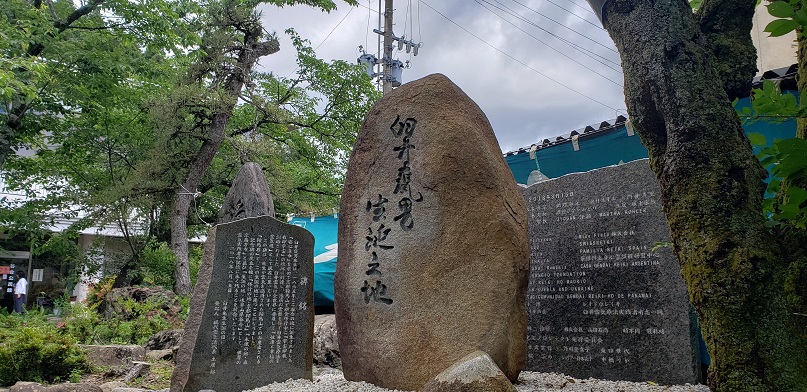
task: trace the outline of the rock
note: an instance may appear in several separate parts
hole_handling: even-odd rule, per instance
[[[116,388],[111,391],[112,392],[154,392],[151,390],[138,388],[120,387],[121,388]]]
[[[148,350],[156,350],[173,349],[179,346],[184,332],[182,329],[175,329],[171,330],[167,330],[159,332],[149,338],[149,340],[142,346]]]
[[[44,392],[103,392],[103,390],[98,386],[92,384],[82,383],[66,383],[64,384],[59,384],[48,387]]]
[[[651,380],[665,385],[695,383],[701,380],[701,358],[696,317],[692,310],[679,262],[669,247],[651,250],[655,242],[670,241],[669,228],[662,207],[660,186],[646,158],[586,172],[566,175],[530,186],[522,190],[529,209],[536,212],[530,221],[530,232],[534,250],[527,306],[529,317],[528,341],[533,342],[527,357],[527,370],[562,373],[575,377],[635,381]],[[548,273],[567,278],[547,279]]]
[[[141,376],[147,375],[150,370],[151,364],[147,362],[135,361],[132,365],[126,372],[121,381],[125,382],[129,382]]]
[[[126,388],[127,386],[126,384],[120,381],[112,381],[100,385],[100,387],[103,391],[104,392],[111,392],[116,389],[119,388]]]
[[[79,345],[87,351],[89,362],[95,366],[107,366],[111,367],[126,366],[133,361],[141,361],[145,359],[145,349],[137,345]]]
[[[212,277],[213,261],[215,250],[216,225],[209,230],[204,244],[201,264],[197,277],[197,281],[190,302],[189,314],[185,324],[184,332],[180,347],[174,356],[176,365],[171,376],[171,388],[176,392],[182,390],[189,377],[192,357],[205,308],[205,302]]]
[[[466,356],[439,374],[423,386],[422,392],[516,392],[517,390],[486,353],[478,351]]]
[[[252,162],[248,162],[241,167],[225,199],[219,214],[219,223],[224,223],[249,217],[267,216],[275,217],[273,202],[269,188],[264,174],[259,164]]]
[[[41,384],[34,382],[29,382],[19,381],[9,388],[9,392],[41,392],[46,390],[48,388]]]
[[[419,389],[423,384],[467,354],[479,350],[487,352],[508,378],[514,382],[525,365],[526,325],[525,295],[529,271],[529,244],[526,208],[519,189],[503,158],[489,122],[477,105],[444,75],[433,75],[402,86],[380,100],[367,115],[351,156],[340,205],[339,248],[335,285],[335,306],[339,345],[345,378],[354,381],[366,381],[389,389]]]
[[[169,360],[173,358],[174,354],[174,350],[168,349],[161,350],[150,350],[146,352],[146,358],[153,360]]]
[[[157,316],[165,318],[172,325],[182,325],[180,314],[182,310],[181,305],[175,294],[171,291],[161,287],[123,287],[116,288],[107,293],[100,307],[106,318],[110,318],[117,316],[125,320],[132,320],[138,316],[122,305],[128,300],[131,299],[139,303],[143,303],[149,301],[154,301],[160,304],[159,308],[153,310],[145,316],[149,318]]]
[[[342,365],[339,350],[337,338],[337,332],[335,320],[335,315],[316,315],[314,322],[314,331],[313,356],[314,364],[320,366],[326,366],[341,369]]]

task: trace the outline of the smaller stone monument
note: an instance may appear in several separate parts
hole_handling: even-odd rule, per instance
[[[260,167],[255,164],[247,164],[239,171],[222,208],[221,223],[212,229],[205,245],[203,261],[191,303],[191,307],[171,383],[171,392],[196,392],[200,390],[211,390],[221,392],[246,390],[289,379],[312,378],[313,346],[313,236],[305,229],[274,220],[271,196]]]

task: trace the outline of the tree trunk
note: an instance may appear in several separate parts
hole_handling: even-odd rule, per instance
[[[191,295],[191,284],[189,266],[188,251],[187,219],[191,202],[203,176],[209,168],[226,135],[226,127],[242,89],[258,60],[262,57],[279,51],[279,43],[273,36],[269,41],[259,42],[263,34],[263,29],[258,20],[253,20],[251,29],[247,30],[239,29],[243,34],[243,43],[236,62],[229,74],[224,77],[224,81],[221,86],[213,86],[213,89],[221,88],[225,102],[221,102],[213,116],[208,131],[207,136],[193,161],[183,184],[176,190],[171,219],[171,246],[176,258],[175,279],[175,292],[179,295]]]
[[[804,341],[797,333],[786,304],[783,286],[786,266],[779,243],[766,228],[761,206],[766,173],[754,156],[713,61],[712,54],[686,0],[613,0],[607,4],[604,24],[614,40],[621,55],[625,79],[626,104],[632,121],[649,152],[651,167],[660,182],[662,203],[670,227],[674,250],[678,257],[712,362],[709,372],[709,386],[716,391],[807,391],[806,357]]]
[[[209,168],[215,155],[224,139],[227,122],[232,114],[235,98],[233,98],[233,104],[227,106],[225,111],[216,115],[210,127],[208,138],[203,144],[191,165],[186,179],[175,194],[174,204],[171,219],[171,246],[176,258],[175,279],[175,292],[179,295],[191,295],[191,284],[189,266],[187,220],[191,202],[204,174]],[[239,93],[242,84],[238,86]]]

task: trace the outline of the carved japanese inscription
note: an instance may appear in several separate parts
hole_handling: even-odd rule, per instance
[[[619,380],[652,381],[673,384],[699,382],[700,367],[694,320],[690,310],[687,293],[676,259],[669,248],[654,249],[654,243],[669,241],[669,232],[660,206],[658,186],[646,159],[584,173],[570,175],[533,185],[523,191],[530,216],[531,252],[531,270],[527,301],[529,316],[527,366],[529,370],[564,373],[581,378],[593,377]]]
[[[477,105],[443,75],[434,75],[403,86],[386,96],[371,111],[363,125],[352,154],[340,205],[339,256],[335,281],[336,319],[345,378],[366,381],[383,387],[409,390],[420,389],[424,383],[464,356],[478,350],[486,351],[512,381],[524,366],[526,315],[523,303],[526,292],[528,261],[527,218],[523,200],[503,159],[489,123]]]

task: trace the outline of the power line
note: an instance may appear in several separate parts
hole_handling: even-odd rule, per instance
[[[420,0],[418,0],[418,5],[417,9],[418,17],[418,42],[422,42],[421,26],[420,11],[419,13],[420,7]]]
[[[328,34],[314,50],[315,51],[325,43],[333,33],[347,18],[350,14],[354,8],[352,7],[351,6],[348,12],[334,27]],[[299,70],[301,70],[300,69],[299,65],[297,68],[286,76],[286,78],[288,78],[293,74]]]
[[[592,14],[596,15],[591,9],[588,5],[582,5],[572,0],[569,0],[569,2],[573,4],[587,12]]]
[[[510,55],[494,46],[457,23],[436,9],[426,2],[421,0],[421,3],[425,5],[448,21],[491,48],[522,65],[536,73],[565,88],[579,95],[603,106],[612,110],[617,111],[617,109],[585,94],[561,82],[554,79],[530,66],[518,59]]]
[[[576,30],[569,27],[564,24],[559,22],[552,18],[522,3],[517,0],[512,0],[512,1],[533,12],[543,17],[548,19],[564,28],[573,32],[578,35],[591,41],[602,47],[607,49],[615,53],[619,53],[616,50],[581,33]],[[497,3],[501,4],[498,0]]]
[[[567,55],[555,49],[550,45],[527,32],[511,22],[502,17],[480,3],[481,1],[490,5],[526,23],[531,25],[548,34],[571,46],[588,57],[613,70],[621,74],[621,69],[609,65],[604,62],[606,62],[617,66],[621,65],[605,57],[591,51],[564,38],[557,35],[529,20],[519,15],[514,11],[512,9],[508,8],[496,0],[504,9],[493,4],[485,0],[474,0],[495,15],[502,19],[531,37],[557,51],[567,57]]]
[[[506,22],[510,24],[544,45],[560,54],[573,62],[579,65],[616,85],[622,87],[619,83],[611,79],[607,76],[588,66],[578,61],[566,54],[543,41],[504,18],[494,12],[481,3],[477,0],[475,0],[478,4],[487,10],[500,18]],[[619,72],[619,71],[600,61],[602,64],[607,67],[615,71]],[[595,58],[591,57],[596,61],[599,61]]]
[[[372,9],[368,8],[371,0],[368,0],[368,6],[366,7],[368,10],[368,15],[366,32],[365,43],[365,47],[366,49],[369,45],[369,38],[370,27],[371,13]]]
[[[550,3],[572,15],[598,28],[598,29],[605,30],[600,26],[582,17],[558,4],[551,0],[545,0]],[[582,8],[587,11],[593,14],[595,14],[590,9],[581,7]],[[578,4],[572,3],[573,4],[577,5]],[[580,7],[579,4],[578,7]]]
[[[348,12],[340,21],[328,34],[319,45],[315,48],[314,49],[315,51],[324,44],[327,40],[333,33],[347,18],[351,13],[354,8],[355,7],[350,7],[349,11]]]

